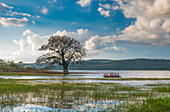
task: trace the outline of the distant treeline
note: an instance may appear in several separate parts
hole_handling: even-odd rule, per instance
[[[13,72],[17,71],[15,72],[20,71],[27,70],[31,70],[34,68],[24,67],[24,63],[22,62],[15,63],[14,61],[8,61],[1,59],[0,60],[0,72],[11,72],[15,71]]]
[[[69,67],[70,70],[170,70],[170,60],[158,59],[135,59],[119,60],[110,60],[98,59],[94,59],[92,60],[88,60],[84,61],[82,65],[78,65],[74,64],[73,66],[72,63]],[[43,65],[39,66],[33,63],[34,64],[26,64],[23,66],[28,67],[34,68],[41,69],[45,67],[45,65]],[[54,70],[59,70],[63,68],[61,67],[56,64],[53,68],[50,69]]]

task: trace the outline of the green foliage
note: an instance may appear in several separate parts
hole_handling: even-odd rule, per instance
[[[159,92],[170,92],[170,87],[156,87],[158,88],[155,88],[153,89]]]
[[[169,112],[170,110],[170,97],[161,98],[161,97],[159,98],[149,98],[141,104],[135,104],[128,107],[127,111],[130,112]]]
[[[31,68],[24,68],[24,63],[21,61],[17,63],[16,63],[13,61],[8,61],[0,59],[0,71],[3,72],[16,71],[29,69],[33,69]]]

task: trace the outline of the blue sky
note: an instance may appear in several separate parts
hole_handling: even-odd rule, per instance
[[[46,43],[48,39],[51,35],[65,35],[69,36],[74,37],[84,44],[85,49],[86,47],[87,57],[84,59],[121,59],[144,58],[157,58],[170,59],[170,0],[153,0],[149,1],[143,0],[26,0],[1,0],[0,5],[0,52],[0,58],[11,60],[29,62],[34,62],[38,56],[42,54],[42,53],[36,50],[43,44],[47,44]]]

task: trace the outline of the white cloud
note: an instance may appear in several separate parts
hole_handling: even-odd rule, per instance
[[[13,7],[9,6],[4,3],[1,3],[2,6],[6,8],[13,9]]]
[[[121,9],[118,7],[120,6],[115,5],[114,5],[111,7],[115,10]]]
[[[23,36],[26,36],[26,39],[13,40],[14,43],[20,46],[20,49],[17,51],[13,53],[8,53],[8,55],[1,55],[0,53],[0,57],[5,57],[5,59],[8,59],[17,61],[21,61],[21,60],[25,62],[35,62],[36,58],[41,55],[42,55],[42,52],[38,51],[38,50],[42,45],[47,44],[48,40],[50,36],[41,36],[32,32],[31,30],[27,29],[27,30],[23,32]],[[91,33],[86,29],[85,30],[83,29],[78,29],[77,32],[67,32],[66,30],[62,31],[58,31],[52,35],[65,35],[76,38],[77,39],[83,43],[84,43],[84,41],[91,37]]]
[[[31,30],[27,29],[27,30],[23,32],[23,36],[26,36],[27,37],[26,40],[22,39],[17,40],[13,40],[14,43],[20,46],[20,50],[18,51],[23,51],[21,52],[27,51],[33,54],[38,54],[38,50],[41,46],[42,45],[47,44],[48,40],[50,36],[41,36],[32,32]],[[22,55],[21,53],[20,55]]]
[[[100,6],[106,9],[111,9],[111,6],[108,4],[104,4],[104,5],[100,3],[99,2],[99,6]]]
[[[40,16],[36,16],[34,17],[40,18]]]
[[[48,0],[47,2],[51,4],[54,3],[58,2],[56,1],[58,0]]]
[[[0,59],[10,60],[14,60],[16,62],[22,61],[26,63],[35,62],[38,55],[39,56],[42,54],[39,52],[33,53],[28,50],[23,50],[25,51],[17,51],[13,53],[9,53],[0,51]]]
[[[36,24],[35,21],[32,21],[33,24]]]
[[[165,31],[169,33],[170,31],[170,19],[166,19],[162,25],[162,27]]]
[[[8,9],[7,9],[3,12],[2,13],[7,16],[15,16],[15,15],[18,15],[23,17],[35,17],[35,18],[40,18],[40,16],[36,15],[35,16],[32,15],[27,13],[17,12],[16,11],[13,11],[13,10],[19,10],[19,9],[13,9],[13,7],[10,7],[3,3],[2,3],[3,7],[8,7]],[[4,12],[6,12],[4,13]],[[1,4],[0,5],[1,5]],[[12,10],[13,9],[13,10]]]
[[[91,0],[80,0],[76,2],[78,3],[77,4],[81,5],[81,7],[86,7],[90,5],[91,4]]]
[[[117,51],[125,51],[127,49],[123,47],[112,46],[114,47],[109,48],[112,49],[113,49]]]
[[[85,49],[89,51],[98,50],[103,49],[105,46],[102,40],[102,38],[97,35],[96,36],[92,36],[89,40],[85,41]]]
[[[23,19],[12,18],[8,18],[0,17],[0,23],[5,27],[12,26],[10,25],[17,26],[23,26],[27,24],[28,20],[26,17],[22,18]]]
[[[154,4],[150,5],[148,5],[147,9],[147,13],[148,13],[153,16],[157,16],[162,15],[170,14],[170,0],[155,0]]]
[[[106,17],[110,17],[110,11],[108,9],[107,11],[100,7],[99,6],[98,10],[100,13],[100,14],[105,16]]]
[[[26,13],[17,12],[10,10],[5,14],[8,16],[12,16],[19,15],[24,17],[28,16],[26,17],[31,17],[40,18],[40,16],[36,15],[37,16],[33,16],[33,15]]]
[[[87,54],[88,57],[92,56],[96,55],[95,56],[105,52],[112,52],[113,50],[116,51],[122,52],[126,51],[126,48],[122,47],[117,47],[116,45],[112,46],[111,47],[107,45],[109,43],[105,42],[105,38],[110,37],[110,36],[103,37],[99,37],[98,35],[94,36],[91,36],[91,39],[90,37],[87,41],[86,39],[84,46],[85,44],[85,47]]]
[[[23,36],[26,36],[26,39],[13,40],[13,42],[18,45],[19,45],[20,49],[17,51],[13,53],[8,54],[8,55],[1,55],[0,53],[0,57],[4,56],[6,56],[5,59],[11,59],[16,61],[31,62],[35,62],[36,58],[44,53],[37,50],[43,45],[48,43],[48,38],[49,40],[50,35],[45,36],[41,36],[35,33],[28,29],[27,30],[23,32]],[[63,31],[58,31],[51,35],[61,35],[59,36],[65,35],[71,37],[72,37],[78,40],[82,43],[83,43],[85,48],[86,48],[87,56],[92,56],[100,54],[101,52],[105,52],[113,50],[122,51],[123,51],[123,48],[119,47],[116,48],[115,46],[113,47],[109,47],[106,45],[105,38],[103,37],[99,37],[98,35],[94,36],[92,34],[88,29],[77,29],[77,31],[75,32],[69,32],[65,30]]]
[[[54,34],[52,35],[60,35],[61,36],[65,35],[71,37],[75,37],[73,38],[78,39],[82,44],[83,42],[84,44],[85,40],[89,39],[92,35],[91,31],[90,33],[88,29],[77,29],[77,32],[67,32],[66,30],[62,31],[58,31]]]
[[[15,15],[19,15],[31,17],[32,15],[27,13],[23,13],[13,12],[9,15],[13,16]]]
[[[31,35],[34,34],[31,30],[27,29],[27,30],[23,32],[23,36]]]
[[[46,14],[48,14],[49,11],[50,10],[45,7],[44,6],[41,10],[41,13]]]
[[[116,0],[118,4],[117,6],[113,5],[113,7],[118,7],[114,9],[120,9],[122,10],[125,17],[128,18],[136,18],[136,21],[122,31],[121,30],[121,34],[117,36],[113,36],[106,38],[106,40],[105,41],[114,43],[129,44],[138,44],[142,45],[159,46],[169,46],[170,48],[170,33],[169,35],[170,29],[170,12],[169,7],[170,1],[168,0],[136,0],[126,1],[124,4],[124,0]]]

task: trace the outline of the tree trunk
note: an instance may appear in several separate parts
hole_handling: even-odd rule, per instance
[[[63,65],[63,70],[64,74],[68,74],[68,67],[64,67]]]

